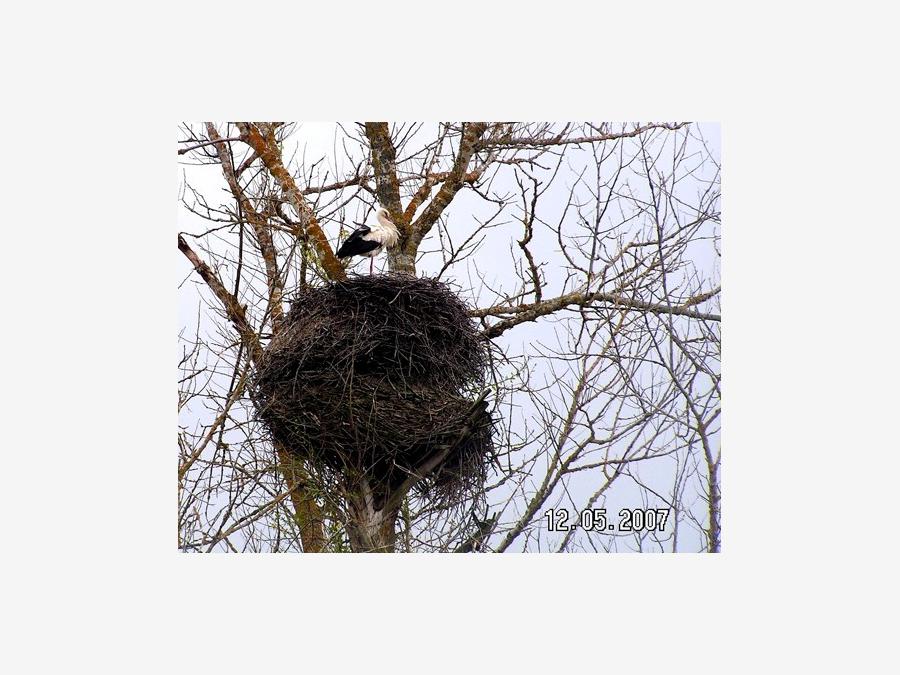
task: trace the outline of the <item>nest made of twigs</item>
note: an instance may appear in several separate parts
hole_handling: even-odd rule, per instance
[[[433,279],[390,274],[374,276],[359,276],[320,287],[301,287],[294,297],[283,330],[271,341],[258,365],[253,382],[253,395],[259,414],[274,438],[295,454],[314,463],[317,467],[349,477],[366,476],[385,493],[425,467],[429,468],[417,486],[424,493],[448,501],[473,493],[483,485],[487,465],[493,455],[492,429],[493,422],[481,392],[488,366],[489,346],[467,314],[467,307],[449,287]]]

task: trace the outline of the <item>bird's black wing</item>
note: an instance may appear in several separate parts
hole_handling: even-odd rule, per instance
[[[356,255],[363,255],[379,247],[379,242],[364,239],[363,237],[371,232],[370,227],[361,227],[353,232],[343,243],[337,252],[337,258],[344,258]]]

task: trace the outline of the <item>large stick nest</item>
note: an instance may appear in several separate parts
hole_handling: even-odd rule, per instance
[[[305,286],[296,293],[283,330],[270,343],[255,373],[253,392],[259,414],[276,440],[292,452],[323,470],[354,481],[364,476],[383,497],[411,475],[421,475],[418,490],[445,503],[476,493],[483,485],[488,464],[493,455],[492,418],[481,395],[488,366],[489,346],[468,316],[465,304],[445,285],[435,280],[394,274],[356,277],[320,287]]]

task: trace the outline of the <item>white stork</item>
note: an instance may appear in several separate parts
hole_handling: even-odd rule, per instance
[[[374,258],[386,248],[395,247],[399,239],[399,232],[390,218],[388,210],[379,205],[376,209],[377,224],[370,226],[364,225],[353,232],[343,243],[337,252],[337,257],[341,259],[353,256],[366,256],[370,258],[370,276],[373,272]]]

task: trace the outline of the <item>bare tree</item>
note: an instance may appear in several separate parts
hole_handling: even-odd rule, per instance
[[[285,304],[296,287],[345,279],[347,272],[333,252],[349,226],[366,219],[376,201],[388,209],[400,232],[400,242],[387,256],[388,271],[437,277],[457,287],[486,339],[494,343],[490,401],[500,425],[496,463],[482,494],[455,504],[435,504],[406,490],[381,528],[377,543],[362,548],[405,551],[548,550],[718,551],[721,547],[719,424],[719,168],[715,149],[696,124],[634,124],[456,123],[335,125],[331,149],[307,159],[302,125],[247,123],[181,125],[178,155],[184,167],[182,214],[191,227],[179,234],[178,247],[189,264],[182,280],[182,306],[196,306],[197,316],[184,320],[179,401],[179,546],[185,550],[276,551],[359,551],[360,514],[315,468],[273,442],[256,419],[246,389],[267,343],[285,327]],[[620,508],[667,512],[665,527],[597,527],[604,508],[612,526]]]

